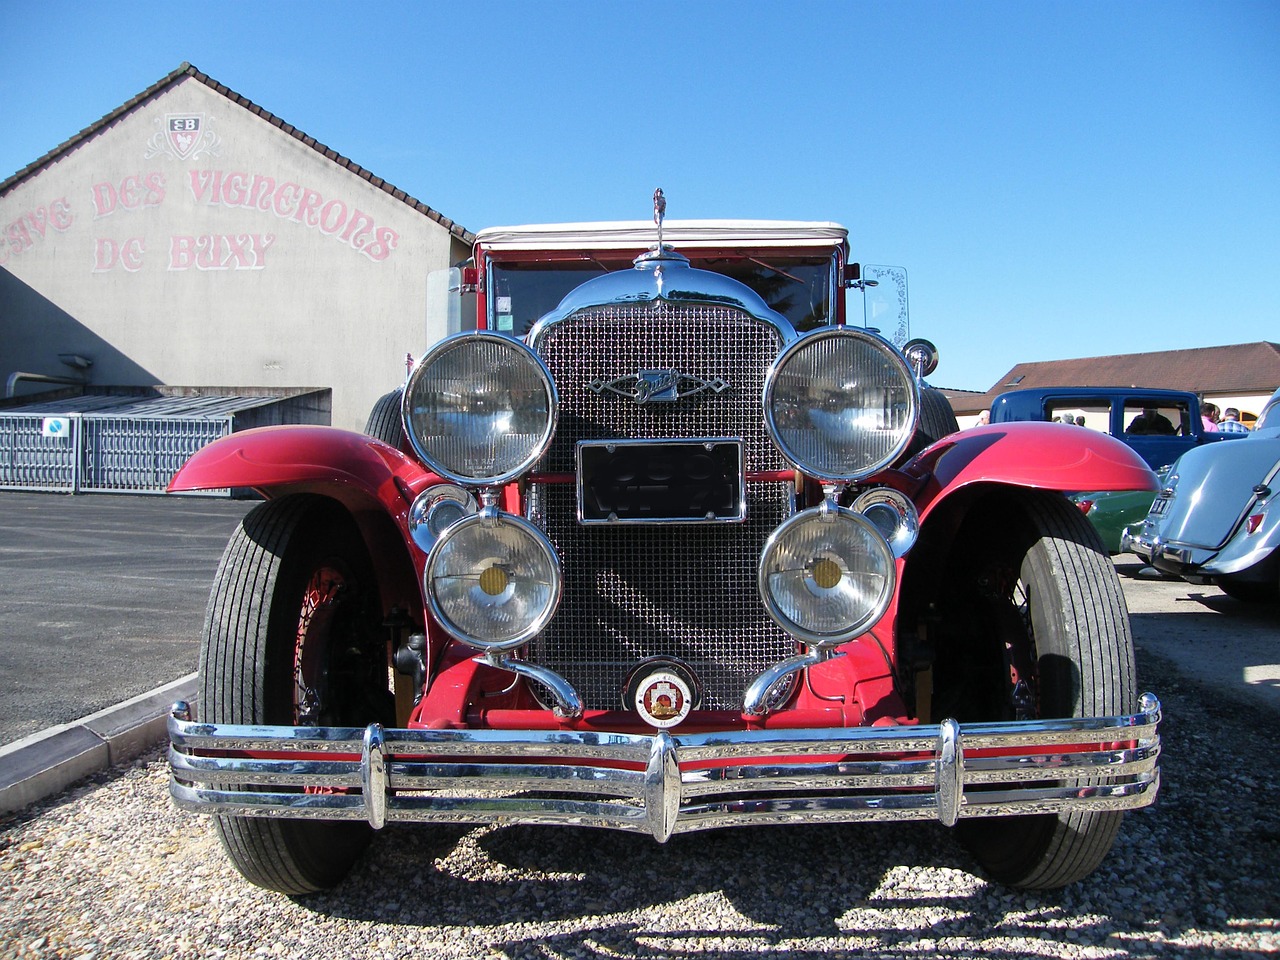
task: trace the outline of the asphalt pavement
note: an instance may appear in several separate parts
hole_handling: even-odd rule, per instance
[[[65,771],[72,776],[104,756],[113,762],[134,747],[136,738],[150,736],[150,716],[192,686],[206,601],[218,561],[230,535],[254,501],[188,497],[52,494],[0,492],[0,791],[68,755],[80,758]],[[0,811],[13,808],[0,797]],[[45,781],[57,786],[65,776]],[[14,795],[25,800],[30,788]]]

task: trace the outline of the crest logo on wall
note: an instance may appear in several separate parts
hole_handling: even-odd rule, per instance
[[[203,154],[217,157],[220,139],[210,128],[211,119],[200,113],[168,114],[155,122],[162,125],[162,129],[151,137],[145,155],[147,160],[164,153],[180,161],[194,159]]]

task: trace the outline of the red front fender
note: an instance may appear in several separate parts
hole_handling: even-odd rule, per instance
[[[356,509],[376,501],[394,516],[403,514],[416,493],[439,478],[397,450],[363,434],[322,426],[275,426],[244,431],[219,439],[196,452],[173,478],[168,488],[171,492],[226,488],[252,488],[269,497],[285,492],[322,492]]]
[[[971,428],[948,436],[919,454],[903,471],[926,481],[920,498],[926,511],[944,496],[969,485],[986,482],[1056,491],[1159,490],[1157,477],[1144,461],[1125,444],[1103,433],[1076,426],[1038,422],[1013,422]]]

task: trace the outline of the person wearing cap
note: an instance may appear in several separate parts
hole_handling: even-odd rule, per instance
[[[1223,413],[1223,419],[1217,424],[1219,432],[1234,433],[1247,433],[1249,428],[1239,421],[1239,412],[1238,408],[1232,407],[1227,407]]]

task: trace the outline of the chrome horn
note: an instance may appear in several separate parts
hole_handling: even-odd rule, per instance
[[[916,541],[919,531],[919,515],[912,501],[899,491],[886,487],[867,490],[856,498],[851,506],[854,511],[861,514],[876,527],[885,538],[895,558],[900,558],[908,552]]]

